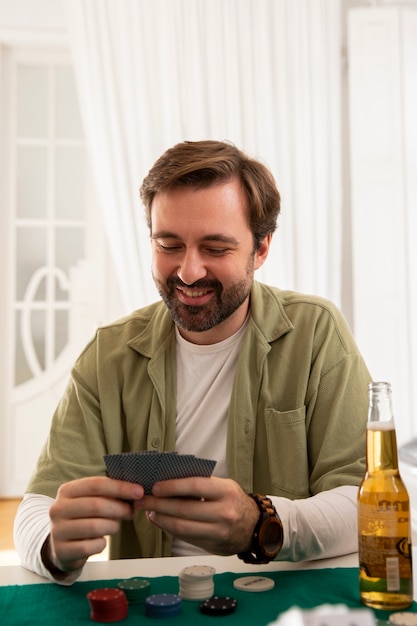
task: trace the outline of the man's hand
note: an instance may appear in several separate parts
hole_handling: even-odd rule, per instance
[[[144,497],[134,503],[135,508],[143,509],[149,512],[148,517],[152,523],[176,537],[201,548],[212,554],[227,555],[235,554],[250,548],[253,530],[259,517],[259,510],[256,504],[235,481],[216,477],[206,478],[195,478],[175,479],[156,483],[153,488],[153,495]]]
[[[106,544],[105,536],[114,534],[118,531],[121,520],[131,520],[135,511],[132,502],[143,497],[143,488],[139,485],[103,477],[87,477],[63,484],[58,491],[56,499],[50,509],[51,531],[42,553],[44,563],[58,579],[59,571],[68,572],[80,569],[91,555],[101,552]]]

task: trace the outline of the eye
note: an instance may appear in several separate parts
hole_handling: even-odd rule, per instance
[[[182,249],[180,244],[165,244],[161,242],[155,241],[156,244],[158,248],[162,251],[167,253],[180,251],[178,250]]]
[[[214,256],[220,256],[225,254],[228,252],[228,248],[206,248],[207,253],[208,253]]]

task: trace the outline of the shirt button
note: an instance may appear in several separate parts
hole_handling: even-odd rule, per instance
[[[151,444],[153,448],[159,448],[161,443],[161,442],[160,438],[156,437],[152,440]]]

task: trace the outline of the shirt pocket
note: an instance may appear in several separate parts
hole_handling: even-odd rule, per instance
[[[291,499],[308,497],[310,493],[309,482],[309,471],[305,406],[297,409],[283,412],[273,409],[267,409],[266,415],[267,443],[270,477],[273,488],[272,495],[280,495]]]

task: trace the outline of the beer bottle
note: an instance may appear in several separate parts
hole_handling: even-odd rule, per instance
[[[410,502],[408,493],[399,472],[396,436],[391,400],[391,385],[385,382],[374,382],[369,384],[369,405],[366,440],[366,471],[358,492],[358,526],[360,597],[363,604],[376,609],[393,610],[405,608],[411,605],[413,597],[411,536]]]

